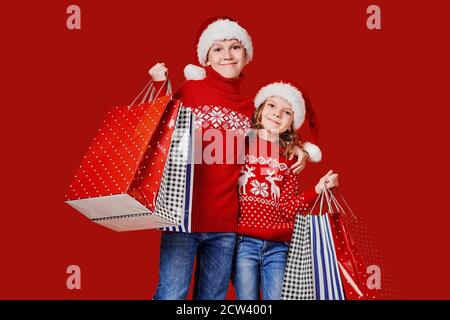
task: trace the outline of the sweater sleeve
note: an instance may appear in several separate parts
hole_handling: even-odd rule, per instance
[[[286,173],[285,180],[280,195],[280,199],[279,204],[280,212],[284,218],[288,221],[293,220],[296,214],[304,214],[308,213],[317,198],[317,194],[314,188],[311,188],[301,193],[299,192],[300,188],[300,182],[299,175],[294,173],[290,170]]]

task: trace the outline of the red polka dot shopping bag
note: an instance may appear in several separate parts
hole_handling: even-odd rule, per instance
[[[66,194],[67,203],[94,222],[116,231],[125,231],[171,227],[179,228],[186,232],[190,231],[190,210],[192,195],[193,165],[193,115],[190,109],[181,107],[181,102],[172,98],[170,82],[166,95],[159,97],[159,92],[155,93],[153,83],[149,82],[130,106],[116,106],[108,114],[97,134],[94,138],[77,171],[75,177]],[[142,99],[140,103],[134,104],[140,96]]]
[[[332,192],[329,192],[331,204],[335,206],[335,212],[329,216],[330,225],[337,256],[339,269],[341,276],[345,294],[347,300],[361,300],[384,299],[389,298],[391,285],[389,282],[388,274],[380,256],[360,217],[354,215],[344,199],[336,188],[336,193],[341,199],[340,203]],[[381,289],[381,270],[383,270],[384,285]],[[341,202],[345,204],[348,209],[347,213],[341,204]]]

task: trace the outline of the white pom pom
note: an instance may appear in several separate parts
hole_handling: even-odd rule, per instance
[[[206,70],[203,68],[192,64],[188,64],[184,69],[184,74],[186,79],[189,80],[201,80],[205,78],[206,76]]]
[[[302,144],[302,148],[309,154],[309,157],[310,161],[316,163],[321,161],[322,159],[322,153],[319,147],[309,142],[304,142],[306,143]]]

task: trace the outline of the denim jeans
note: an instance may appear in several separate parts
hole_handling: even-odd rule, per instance
[[[276,242],[263,240],[241,235],[238,237],[233,264],[233,283],[237,299],[242,300],[260,300],[260,290],[263,300],[280,300],[282,292],[284,273],[286,264],[289,245],[287,242]]]
[[[159,281],[154,300],[179,300],[186,299],[188,292],[192,276],[194,259],[197,255],[196,277],[193,300],[221,300],[225,299],[230,279],[232,266],[233,256],[236,240],[236,233],[197,233],[163,232],[161,240]]]

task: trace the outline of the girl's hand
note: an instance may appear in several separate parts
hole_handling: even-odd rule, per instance
[[[330,170],[329,172],[320,179],[318,183],[315,187],[316,193],[319,194],[322,192],[324,187],[328,188],[326,189],[331,189],[339,186],[338,178],[338,174],[337,173],[333,173],[333,170]]]
[[[295,146],[295,150],[294,153],[296,157],[297,155],[297,162],[295,163],[291,166],[291,170],[293,170],[293,173],[296,174],[300,173],[305,167],[308,156],[309,155],[298,146]],[[293,156],[292,154],[289,159],[290,161],[293,157]]]
[[[156,63],[151,69],[150,67],[149,73],[153,81],[162,81],[167,80],[168,70],[164,63]]]

